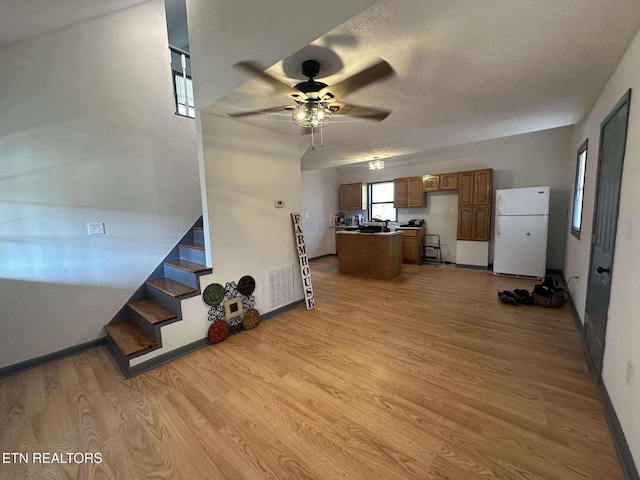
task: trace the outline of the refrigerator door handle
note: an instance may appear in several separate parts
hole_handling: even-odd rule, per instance
[[[497,200],[497,206],[498,216],[502,215],[502,211],[501,207],[502,205],[502,196],[500,195],[498,195]]]
[[[499,214],[497,217],[497,236],[500,236],[501,234],[501,217]]]

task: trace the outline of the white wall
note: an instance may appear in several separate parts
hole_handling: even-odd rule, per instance
[[[97,338],[104,334],[102,328],[124,304],[201,213],[194,121],[175,116],[173,101],[163,1],[155,1],[0,48],[0,64],[5,65],[0,81],[0,290],[0,368]],[[106,236],[88,236],[86,222],[105,222]]]
[[[565,277],[579,275],[579,281],[570,283],[571,293],[578,312],[584,322],[590,250],[590,233],[592,229],[597,171],[597,159],[600,136],[600,123],[629,88],[633,89],[631,103],[626,150],[624,163],[615,253],[612,275],[612,286],[606,335],[603,379],[624,431],[636,464],[640,466],[640,370],[640,328],[638,300],[640,285],[640,193],[638,186],[640,179],[640,65],[640,32],[633,40],[585,121],[574,129],[572,153],[567,158],[567,168],[575,175],[577,149],[587,137],[589,142],[583,211],[582,235],[580,241],[571,235],[567,235],[567,252],[565,264]],[[635,367],[635,375],[630,385],[626,381],[627,364],[630,360]],[[567,233],[570,228],[570,221],[564,226]]]
[[[303,225],[307,247],[307,251],[310,258],[335,253],[335,234],[334,229],[329,228],[331,218],[339,211],[339,190],[340,178],[336,168],[327,168],[302,172],[302,207]]]
[[[570,150],[572,127],[559,128],[426,152],[423,157],[409,160],[404,164],[390,166],[380,171],[369,171],[366,164],[338,167],[341,183],[382,181],[403,177],[489,168],[493,169],[493,189],[497,189],[547,185],[551,187],[547,268],[562,269],[566,239],[566,226],[567,207],[573,186],[573,177],[565,163]],[[457,203],[457,194],[428,194],[428,206],[423,209],[407,209],[406,215],[403,209],[399,210],[400,222],[416,217],[426,219],[429,231],[442,234],[446,243],[451,261],[456,261]],[[492,262],[492,248],[489,253]]]
[[[260,294],[261,286],[265,284],[266,269],[292,264],[294,276],[294,301],[302,298],[299,267],[290,214],[301,212],[301,188],[300,159],[306,148],[298,138],[279,134],[223,117],[203,113],[201,117],[208,226],[213,270],[212,282],[223,283],[239,280],[244,274],[253,276],[257,284],[256,292],[257,308],[263,314],[269,311],[266,295]],[[284,208],[275,208],[274,200],[283,200]]]

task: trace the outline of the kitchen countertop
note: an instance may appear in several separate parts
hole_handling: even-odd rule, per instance
[[[332,225],[328,227],[330,228],[334,228],[351,229],[356,229],[360,227],[358,226],[348,225]]]
[[[425,226],[419,227],[413,227],[409,226],[403,227],[405,226],[399,226],[401,227],[396,227],[396,230],[418,230],[427,228]]]
[[[366,236],[364,235],[373,236],[385,236],[400,235],[403,233],[399,232],[385,232],[365,233],[357,231],[339,231],[335,233],[338,235],[355,235]]]

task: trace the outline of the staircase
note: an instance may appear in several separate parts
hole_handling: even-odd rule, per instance
[[[202,226],[202,218],[200,218],[117,314],[105,328],[107,335],[107,345],[113,357],[127,378],[152,368],[171,359],[171,352],[164,353],[160,362],[157,356],[145,362],[130,361],[162,348],[162,335],[163,327],[182,320],[181,301],[201,294],[199,276],[211,273],[212,269],[205,265],[204,232]],[[185,353],[176,352],[174,358]]]

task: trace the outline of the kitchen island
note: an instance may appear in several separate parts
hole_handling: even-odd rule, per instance
[[[390,232],[364,233],[353,231],[337,231],[336,236],[336,249],[338,253],[338,265],[340,273],[347,273],[372,278],[387,280],[400,275],[402,266],[402,232]]]

